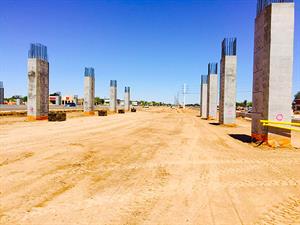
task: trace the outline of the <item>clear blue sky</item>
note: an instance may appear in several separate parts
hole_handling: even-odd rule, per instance
[[[238,100],[251,99],[252,82],[254,21],[256,13],[256,0],[239,0],[157,1],[126,1],[74,0],[70,1],[54,0],[43,1],[35,0],[30,1],[22,0],[10,1],[0,0],[0,80],[4,81],[6,96],[10,96],[16,94],[27,95],[27,54],[30,42],[38,42],[47,45],[50,65],[50,92],[60,91],[64,94],[74,94],[83,95],[83,75],[85,66],[91,66],[95,68],[96,78],[96,96],[108,97],[109,79],[116,79],[118,83],[119,98],[123,98],[124,86],[131,86],[134,100],[140,99],[173,102],[174,96],[181,88],[183,83],[187,83],[193,95],[188,96],[188,102],[198,102],[198,94],[201,74],[207,74],[207,62],[220,62],[221,46],[222,38],[234,36],[238,38],[238,80],[237,84]],[[293,92],[300,90],[300,2],[296,1],[295,50]]]

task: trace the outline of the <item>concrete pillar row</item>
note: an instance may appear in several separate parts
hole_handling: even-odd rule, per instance
[[[218,94],[218,82],[217,67],[217,63],[210,63],[208,66],[208,76],[207,95],[207,118],[208,120],[212,120],[217,119],[217,114]]]
[[[117,112],[117,81],[115,80],[111,80],[110,83],[110,111],[113,112]]]
[[[83,106],[84,110],[84,114],[89,115],[94,115],[94,106],[95,88],[95,77],[94,68],[90,67],[92,68],[85,68],[84,83],[84,104]]]
[[[200,114],[201,118],[206,119],[207,119],[207,96],[208,92],[207,85],[208,87],[207,80],[207,75],[202,75],[201,78],[201,83],[200,100]]]
[[[291,122],[292,79],[293,69],[294,30],[294,13],[295,9],[294,3],[286,1],[273,3],[258,7],[257,16],[255,20],[255,33],[254,56],[253,85],[252,102],[253,100],[252,119],[252,138],[261,141],[265,141],[273,145],[282,146],[290,145],[291,141],[291,131],[286,129],[262,126],[260,120],[266,120],[280,122]]]
[[[3,83],[4,82],[0,81],[0,104],[4,104],[4,88]]]
[[[125,91],[124,102],[125,111],[130,111],[130,87],[125,87]]]
[[[28,53],[28,64],[27,68],[28,72],[28,91],[27,110],[27,114],[28,120],[44,120],[48,119],[49,105],[49,65],[47,55],[47,47],[37,43],[38,44],[31,44],[30,49]]]
[[[219,110],[219,123],[230,126],[234,126],[236,122],[236,80],[237,66],[236,43],[237,43],[236,38],[225,38],[222,43],[222,54],[220,72],[220,87]]]

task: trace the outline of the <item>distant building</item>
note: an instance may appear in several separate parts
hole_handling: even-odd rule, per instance
[[[61,105],[61,96],[49,96],[49,104],[57,105]]]
[[[77,106],[78,102],[78,96],[76,95],[72,96],[70,95],[66,95],[68,96],[63,96],[62,99],[62,105],[64,105],[70,103],[75,103]]]

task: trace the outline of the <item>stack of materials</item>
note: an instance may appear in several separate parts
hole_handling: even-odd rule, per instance
[[[107,110],[98,110],[98,116],[107,116]]]
[[[123,109],[119,109],[118,112],[120,114],[124,114],[125,112],[125,110]]]
[[[48,121],[66,121],[66,112],[60,111],[56,111],[54,112],[49,112],[48,115]]]

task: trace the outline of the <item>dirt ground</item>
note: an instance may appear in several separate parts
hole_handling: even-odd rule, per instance
[[[238,120],[238,126],[234,128],[219,126],[209,121],[202,120],[197,116],[198,112],[190,110],[184,113],[175,109],[164,109],[150,110],[102,117],[73,117],[64,122],[25,122],[21,120],[0,124],[0,225],[85,225],[120,224],[177,225],[192,224],[215,225],[224,224],[228,225],[243,224],[300,224],[300,150],[274,150],[266,148],[259,148],[249,144],[250,121]]]

